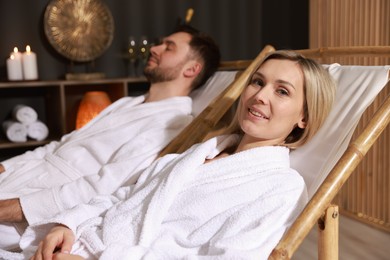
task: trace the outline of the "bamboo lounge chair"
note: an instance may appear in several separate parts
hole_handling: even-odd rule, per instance
[[[390,66],[343,66],[332,64],[327,67],[338,83],[336,104],[327,121],[315,138],[306,145],[291,153],[291,163],[303,176],[307,185],[310,200],[306,207],[287,232],[271,254],[269,259],[290,259],[305,237],[318,220],[320,229],[318,248],[319,259],[338,259],[338,207],[331,204],[332,200],[381,133],[390,122],[390,97],[388,96],[361,134],[354,141],[350,142],[354,130],[362,114],[388,82]],[[243,71],[230,85],[225,79],[224,83],[227,87],[206,107],[192,123],[162,151],[161,155],[173,152],[182,152],[195,143],[202,141],[209,132],[213,130],[224,115],[235,102],[251,76],[250,72],[256,68],[266,54],[275,49],[271,46],[266,46],[253,61],[238,61],[221,63],[220,71]],[[355,55],[364,56],[390,56],[390,46],[378,47],[325,48],[313,50],[301,50],[297,51],[308,57],[319,59],[332,56],[338,57]]]

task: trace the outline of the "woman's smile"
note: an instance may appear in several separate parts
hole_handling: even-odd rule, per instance
[[[257,110],[253,108],[248,108],[249,113],[257,118],[265,119],[267,120],[270,118],[266,116],[259,110]]]

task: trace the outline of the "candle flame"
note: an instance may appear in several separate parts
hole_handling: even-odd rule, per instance
[[[17,53],[18,52],[18,48],[16,47],[14,47],[14,52]]]
[[[26,52],[31,52],[31,49],[29,45],[27,45],[26,48]]]
[[[11,53],[10,59],[13,60],[15,59],[15,56],[12,54]]]

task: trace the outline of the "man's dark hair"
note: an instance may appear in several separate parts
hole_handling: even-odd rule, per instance
[[[174,32],[185,32],[191,35],[192,38],[189,44],[192,50],[203,62],[203,68],[199,75],[195,78],[191,89],[195,89],[203,85],[215,72],[218,68],[220,61],[221,57],[219,47],[212,38],[208,35],[202,32],[187,24],[179,25]]]

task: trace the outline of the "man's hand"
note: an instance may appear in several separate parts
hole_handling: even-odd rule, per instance
[[[25,220],[24,216],[20,202],[18,198],[13,199],[1,200],[0,201],[0,222],[21,222]]]
[[[3,165],[1,163],[0,166],[0,174],[6,171],[5,170],[5,169]]]
[[[44,239],[40,242],[37,250],[35,254],[30,260],[61,259],[83,259],[78,256],[73,255],[69,255],[75,238],[73,232],[68,228],[64,226],[60,225],[51,229],[51,230]],[[69,256],[70,258],[66,258]]]

